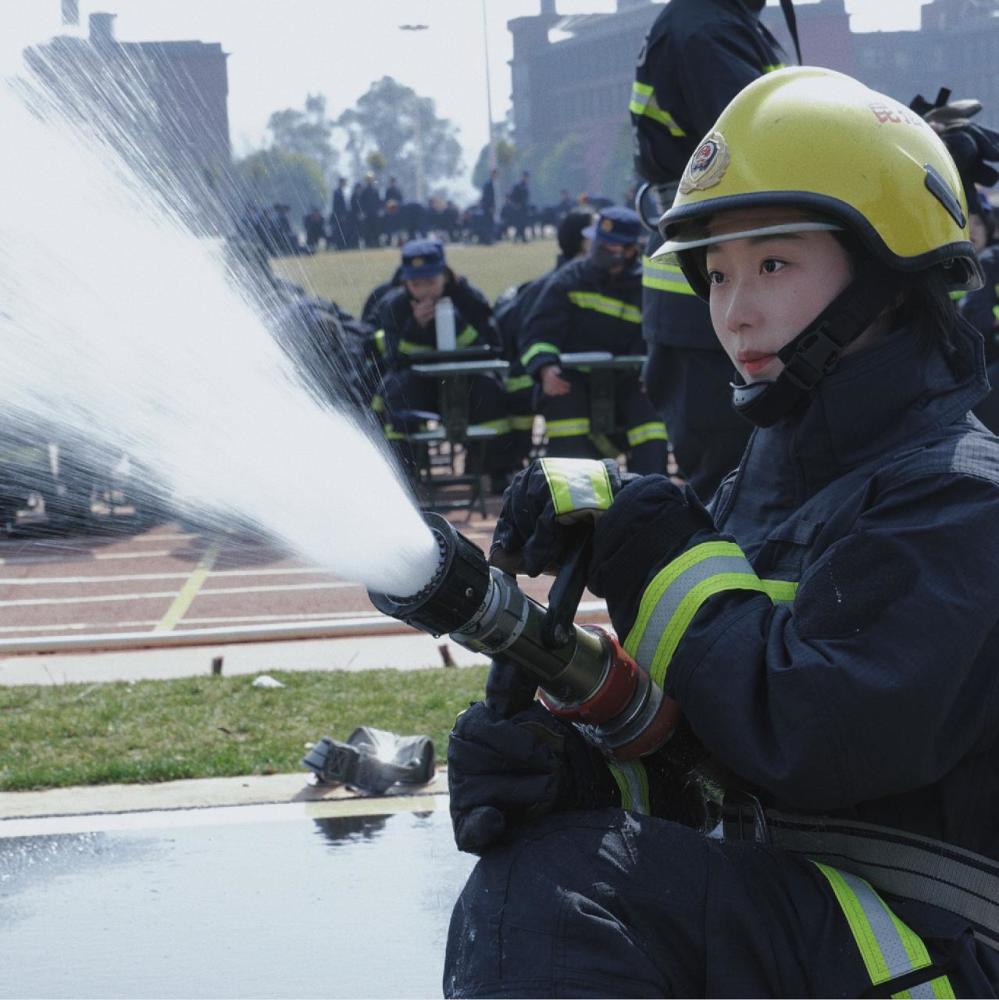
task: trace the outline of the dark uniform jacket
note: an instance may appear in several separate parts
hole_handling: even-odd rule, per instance
[[[982,335],[985,340],[986,350],[986,363],[990,365],[999,361],[999,341],[996,336],[999,331],[999,246],[990,245],[978,256],[985,278],[983,287],[964,296],[958,305],[962,314]]]
[[[678,180],[690,156],[730,100],[751,81],[783,64],[782,53],[778,43],[757,17],[739,0],[672,0],[661,11],[648,34],[638,62],[630,109],[638,147],[636,166],[642,176],[656,184]]]
[[[542,366],[558,362],[560,353],[602,351],[617,355],[637,355],[646,353],[641,331],[641,272],[639,266],[611,283],[596,273],[586,258],[568,263],[550,274],[522,323],[521,360],[527,372],[538,380]]]
[[[783,55],[776,40],[741,0],[671,0],[657,16],[640,54],[629,108],[636,140],[636,170],[655,185],[678,181],[690,156],[732,98],[752,80],[783,65]],[[719,351],[706,308],[695,296],[676,265],[651,261],[646,267],[646,339],[653,343]],[[661,241],[657,235],[650,242],[646,254],[651,254]]]
[[[999,443],[968,411],[986,392],[980,339],[963,324],[958,331],[957,374],[936,350],[928,359],[914,357],[909,332],[900,329],[864,352],[844,358],[803,413],[754,432],[740,468],[723,482],[710,507],[719,535],[703,532],[687,546],[734,539],[736,548],[724,570],[748,575],[723,584],[682,627],[673,653],[660,647],[656,666],[649,662],[650,641],[665,629],[663,621],[625,641],[644,665],[665,674],[665,690],[679,702],[694,732],[714,755],[776,807],[853,819],[923,835],[999,860]],[[611,610],[618,628],[631,629],[638,596],[619,593]]]
[[[436,350],[436,327],[433,319],[424,327],[420,327],[413,316],[408,290],[403,286],[388,291],[377,304],[377,316],[380,329],[376,335],[386,366],[391,369],[405,366],[415,354]],[[444,295],[451,298],[455,313],[456,346],[460,348],[477,347],[498,347],[497,338],[491,322],[492,309],[482,293],[465,279],[449,276]]]

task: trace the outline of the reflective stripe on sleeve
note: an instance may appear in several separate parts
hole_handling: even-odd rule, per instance
[[[456,347],[467,347],[472,345],[476,340],[478,336],[478,331],[473,327],[469,325],[464,328],[456,338]]]
[[[650,815],[650,804],[648,778],[642,761],[614,762],[607,761],[607,765],[619,788],[621,796],[621,808],[645,815]]]
[[[521,363],[526,367],[533,358],[540,354],[550,354],[557,357],[560,353],[559,348],[552,344],[547,342],[538,342],[531,345],[521,357]]]
[[[510,421],[512,430],[529,431],[533,429],[535,419],[534,415],[522,415],[518,416],[511,416]]]
[[[506,391],[512,393],[533,387],[534,381],[533,377],[528,375],[510,377],[506,379],[504,384]]]
[[[511,429],[511,424],[509,418],[500,418],[493,420],[480,422],[475,424],[469,425],[469,430],[480,429],[491,430],[496,432],[497,436],[504,434],[509,433]]]
[[[763,65],[762,70],[764,74],[774,72],[785,68],[785,64],[779,62],[772,64],[767,64]]]
[[[568,293],[568,297],[573,304],[580,308],[592,310],[605,315],[633,323],[641,323],[642,318],[641,309],[625,301],[596,293],[575,290]]]
[[[387,352],[386,341],[386,335],[384,329],[378,329],[374,334],[374,343],[379,353],[383,356],[385,356]]]
[[[624,643],[625,650],[662,686],[674,652],[697,612],[709,597],[727,590],[749,590],[764,593],[775,603],[793,600],[798,584],[788,581],[762,580],[756,575],[741,549],[734,542],[701,542],[666,565],[653,579],[644,592],[636,620]]]
[[[410,355],[427,352],[434,349],[431,346],[405,340],[400,340],[398,347],[401,354]]]
[[[556,516],[582,510],[607,510],[613,501],[613,492],[607,467],[603,462],[591,459],[555,458],[547,457],[540,460],[554,504]]]
[[[658,440],[669,441],[666,425],[660,421],[653,421],[627,429],[627,438],[629,445],[633,447],[649,441]]]
[[[683,129],[679,127],[669,112],[660,108],[651,85],[643,84],[636,81],[633,86],[628,108],[634,114],[647,117],[665,126],[673,136],[682,137],[686,135]]]
[[[587,436],[590,432],[591,424],[589,418],[578,418],[574,419],[550,420],[546,421],[546,432],[549,439],[579,436]]]
[[[866,880],[818,862],[813,862],[827,879],[846,919],[871,981],[874,986],[929,966],[933,964],[922,939],[897,917]],[[955,995],[947,975],[928,981],[891,995],[895,997],[930,998],[953,998]]]
[[[694,296],[696,294],[678,265],[662,263],[659,260],[643,256],[643,265],[642,286],[669,293]]]

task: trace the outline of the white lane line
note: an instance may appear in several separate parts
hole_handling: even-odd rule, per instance
[[[172,550],[165,549],[140,552],[108,553],[92,554],[90,550],[75,550],[62,556],[46,556],[18,558],[0,558],[0,565],[11,566],[58,564],[75,561],[78,553],[84,555],[87,560],[108,560],[147,559],[172,555]]]
[[[262,623],[276,623],[298,621],[331,620],[351,618],[368,617],[374,620],[382,617],[379,612],[357,611],[277,614],[271,615],[223,616],[210,616],[184,619],[185,625],[196,625],[217,626],[231,624]],[[0,626],[0,634],[10,634],[20,632],[36,633],[53,632],[82,632],[93,631],[106,632],[111,629],[150,629],[158,623],[158,618],[147,620],[117,620],[112,624],[83,622],[59,624]]]
[[[122,602],[141,600],[176,598],[177,591],[143,593],[76,596],[57,598],[31,598],[8,600],[0,600],[0,608],[111,602]],[[340,589],[358,587],[355,583],[339,581],[267,586],[202,589],[197,593],[199,597],[207,596],[294,591]]]
[[[156,573],[90,576],[12,578],[7,578],[0,575],[0,586],[34,586],[76,584],[98,584],[104,582],[128,582],[146,580],[165,580],[186,579],[190,576],[190,572],[174,572],[172,573]],[[326,571],[309,567],[298,567],[283,569],[248,569],[212,571],[207,575],[211,578],[224,577],[301,575],[306,574],[328,577],[335,575]]]

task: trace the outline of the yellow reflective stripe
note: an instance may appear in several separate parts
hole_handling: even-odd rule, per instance
[[[621,808],[647,816],[651,813],[648,779],[647,772],[641,761],[619,762],[606,761],[607,765],[621,792]]]
[[[992,310],[994,318],[999,322],[999,305],[995,305],[997,306],[993,306],[993,310]]]
[[[897,917],[866,880],[823,864],[812,861],[828,881],[845,917],[873,986],[932,965],[931,960],[923,940]],[[948,977],[941,976],[928,982],[891,995],[895,997],[955,997]]]
[[[551,420],[546,422],[547,435],[549,439],[588,435],[590,430],[590,418],[579,418],[577,419]]]
[[[591,459],[545,457],[540,461],[554,504],[556,517],[582,510],[607,510],[613,501],[613,492],[607,467],[603,462]]]
[[[427,352],[433,350],[431,346],[405,340],[400,340],[398,347],[401,354],[409,355]]]
[[[665,126],[673,136],[683,137],[687,134],[679,127],[669,112],[660,108],[651,86],[635,81],[633,85],[631,96],[628,107],[630,112],[637,115],[644,115]]]
[[[386,335],[384,329],[378,329],[374,334],[374,342],[377,349],[382,356],[385,356],[387,352],[386,341]]]
[[[952,301],[959,301],[964,298],[967,292],[963,290],[953,290],[948,293],[949,297]]]
[[[642,286],[676,294],[694,295],[696,294],[684,275],[681,268],[674,264],[662,263],[657,259],[653,259],[646,256],[643,260],[643,267]]]
[[[765,64],[762,68],[764,74],[776,71],[785,68],[785,64],[779,62],[772,64]]]
[[[537,342],[529,347],[527,351],[521,356],[521,363],[526,367],[533,358],[540,354],[552,354],[557,356],[560,352],[556,346],[547,342]]]
[[[510,418],[511,428],[514,430],[532,430],[535,418],[533,415],[525,415],[521,416],[514,416]]]
[[[627,438],[629,445],[633,447],[648,441],[657,440],[669,441],[666,425],[660,421],[653,421],[632,428],[627,431]]]
[[[592,292],[577,291],[568,292],[568,298],[579,308],[588,309],[629,322],[640,323],[642,318],[640,308],[618,299]]]
[[[376,393],[372,398],[370,403],[370,407],[373,412],[377,414],[384,412],[385,406],[383,397],[379,394]]]
[[[456,347],[467,347],[474,343],[478,336],[477,330],[470,325],[465,327],[456,339]]]
[[[507,433],[512,429],[508,418],[500,418],[493,420],[480,422],[469,426],[469,429],[485,429],[496,430],[499,435]]]
[[[636,620],[624,643],[626,651],[662,686],[672,656],[698,610],[708,598],[726,590],[748,590],[764,593],[774,602],[793,601],[798,584],[787,581],[760,580],[739,546],[731,542],[706,542],[691,548],[669,563],[655,576],[643,594]]]
[[[407,436],[403,433],[395,430],[392,425],[388,424],[383,426],[383,432],[386,440],[404,440]]]
[[[534,383],[533,377],[529,375],[523,375],[505,379],[505,388],[507,392],[515,392],[532,387]]]

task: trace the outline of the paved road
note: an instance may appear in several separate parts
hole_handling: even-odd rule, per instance
[[[134,534],[107,533],[66,537],[40,535],[0,540],[0,638],[208,628],[275,623],[326,621],[375,613],[362,586],[306,564],[264,542],[240,536],[206,537],[170,523]],[[475,542],[487,547],[494,521],[476,517],[459,525]],[[526,582],[529,590],[543,596],[547,583]]]

